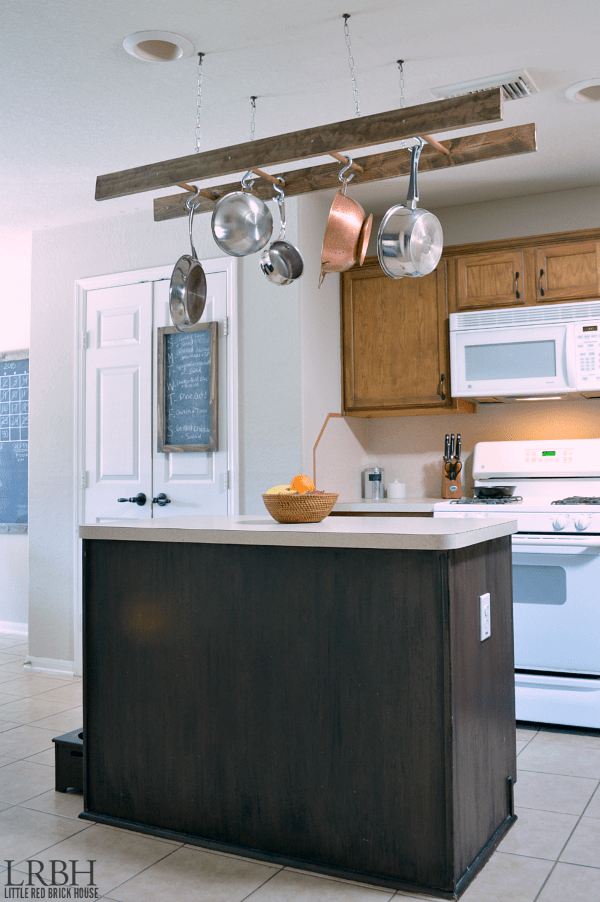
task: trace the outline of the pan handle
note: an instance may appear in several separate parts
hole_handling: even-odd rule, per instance
[[[273,182],[273,187],[276,193],[276,201],[278,205],[280,218],[280,232],[277,241],[283,241],[285,237],[286,227],[286,222],[284,198],[284,190],[277,184]],[[285,184],[283,177],[281,181]]]
[[[193,260],[198,260],[197,254],[193,243],[192,230],[195,207],[192,203],[189,210],[189,233],[190,243],[192,254]]]
[[[411,148],[411,164],[410,175],[406,206],[412,210],[416,210],[419,197],[417,181],[418,163],[421,151],[424,143],[422,139],[419,137],[415,139],[418,143]]]
[[[201,193],[199,188],[196,188],[196,194],[186,200],[185,205],[189,212],[189,235],[192,254],[193,259],[197,260],[198,258],[193,243],[192,232],[193,218],[196,207],[200,204],[199,198]]]

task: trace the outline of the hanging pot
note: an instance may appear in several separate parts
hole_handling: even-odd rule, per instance
[[[192,233],[193,219],[195,208],[194,202],[199,194],[199,190],[196,195],[186,201],[186,206],[189,211],[189,233],[191,249],[191,255],[186,254],[180,257],[176,264],[171,278],[169,299],[170,313],[172,321],[176,329],[181,332],[185,331],[198,322],[203,314],[206,305],[207,287],[205,273],[198,259],[193,243]]]
[[[242,180],[242,190],[228,194],[218,201],[213,211],[211,225],[213,236],[218,246],[229,255],[240,257],[255,253],[265,247],[271,237],[273,225],[272,216],[267,204],[252,194],[251,189],[254,182],[249,171]]]
[[[268,279],[275,284],[282,285],[287,285],[301,276],[304,268],[304,262],[302,256],[297,248],[285,240],[285,234],[286,226],[284,200],[284,191],[275,183],[274,188],[277,193],[276,199],[279,208],[280,220],[280,232],[278,238],[262,251],[260,263],[261,270]]]
[[[417,208],[418,196],[417,180],[418,162],[423,144],[422,139],[418,138],[418,142],[411,150],[411,170],[406,205],[397,205],[388,210],[380,225],[377,241],[377,251],[379,262],[385,274],[394,279],[405,277],[420,277],[431,273],[439,263],[443,247],[443,236],[440,222],[431,212]]]
[[[346,195],[347,185],[353,175],[345,177],[353,162],[349,157],[349,163],[339,172],[339,177],[342,182],[342,187],[335,196],[329,213],[322,247],[320,287],[327,273],[348,271],[358,260],[361,266],[364,261],[372,227],[372,216],[365,220],[365,212],[360,204]]]

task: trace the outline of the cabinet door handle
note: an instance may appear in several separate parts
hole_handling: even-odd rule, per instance
[[[171,503],[171,499],[168,498],[165,493],[159,493],[158,496],[152,498],[152,503],[156,503],[159,506],[165,506],[170,503]]]
[[[540,294],[542,297],[546,294],[543,287],[543,283],[544,269],[540,269]]]
[[[444,392],[444,388],[445,374],[442,373],[440,377],[440,390],[439,395],[440,393],[441,400],[445,400],[446,396]]]
[[[516,299],[520,299],[520,294],[518,288],[519,279],[520,273],[516,271],[515,276],[515,293]]]

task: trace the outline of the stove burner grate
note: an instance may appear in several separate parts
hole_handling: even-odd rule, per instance
[[[600,497],[593,497],[573,496],[564,499],[553,501],[551,505],[574,505],[578,504],[587,505],[600,505]]]
[[[511,497],[488,498],[470,498],[454,499],[449,503],[454,504],[472,504],[495,505],[501,505],[522,502],[523,498],[520,496],[509,496]],[[598,500],[600,504],[600,499],[598,499]]]

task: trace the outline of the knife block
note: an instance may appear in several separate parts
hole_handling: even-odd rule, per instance
[[[445,468],[445,460],[442,465],[442,498],[447,499],[455,499],[462,498],[462,485],[459,472],[455,479],[451,479]]]

